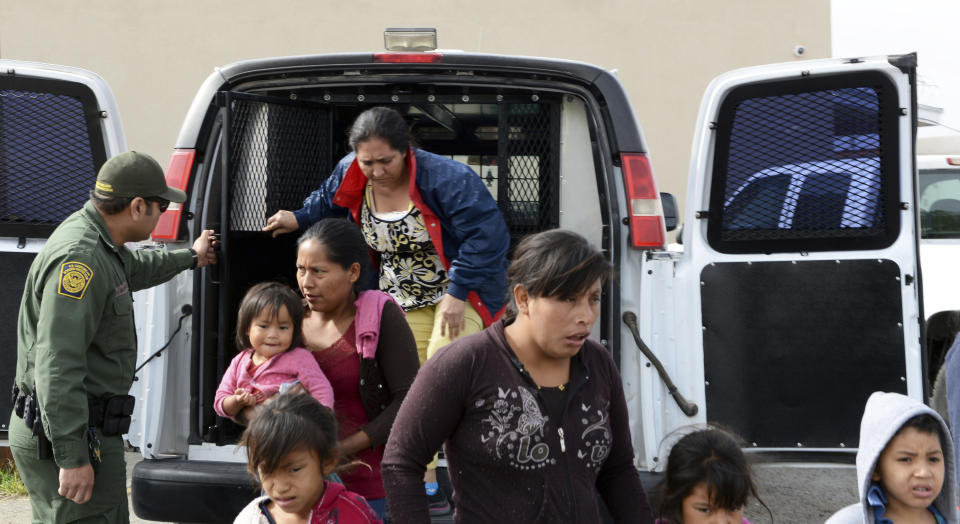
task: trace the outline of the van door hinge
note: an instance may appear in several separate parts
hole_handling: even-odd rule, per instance
[[[908,210],[910,209],[910,205],[909,202],[900,202],[900,209],[903,210]]]
[[[102,110],[100,111],[98,116],[102,119],[106,119],[108,115],[107,111],[106,110]]]
[[[904,281],[905,285],[909,286],[913,283],[914,279],[913,275],[907,274],[904,277]]]
[[[18,241],[17,246],[18,249],[24,249],[26,245],[26,237],[18,237]]]
[[[709,210],[700,210],[695,212],[695,217],[698,219],[705,219],[709,218]]]

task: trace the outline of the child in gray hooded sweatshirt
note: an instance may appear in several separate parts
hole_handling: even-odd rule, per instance
[[[896,524],[919,522],[958,524],[956,474],[954,465],[955,455],[948,426],[936,412],[919,401],[897,393],[874,392],[868,399],[860,427],[860,439],[856,462],[860,502],[843,508],[828,519],[826,524]]]

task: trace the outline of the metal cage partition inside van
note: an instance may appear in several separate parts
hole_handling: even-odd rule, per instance
[[[255,283],[273,279],[295,287],[295,233],[274,238],[260,231],[269,216],[282,209],[299,210],[304,199],[327,178],[338,160],[349,151],[345,136],[355,115],[370,107],[383,104],[399,111],[410,123],[416,146],[470,165],[481,178],[502,211],[514,244],[527,234],[559,226],[560,95],[513,95],[473,94],[466,103],[461,95],[426,95],[397,105],[390,96],[367,93],[363,104],[346,103],[333,96],[329,102],[301,96],[281,97],[224,91],[221,95],[224,118],[220,165],[227,167],[220,189],[222,202],[230,202],[220,209],[222,267],[218,269],[217,336],[206,339],[198,383],[201,400],[195,435],[202,435],[204,440],[221,444],[234,442],[242,429],[231,421],[214,416],[212,405],[219,379],[237,350],[235,346],[236,312],[246,290]]]

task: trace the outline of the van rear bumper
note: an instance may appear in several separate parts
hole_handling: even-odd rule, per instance
[[[145,459],[135,465],[132,474],[131,498],[134,512],[140,519],[173,522],[232,522],[238,513],[252,500],[260,494],[259,486],[253,481],[242,463],[235,463],[178,459]]]

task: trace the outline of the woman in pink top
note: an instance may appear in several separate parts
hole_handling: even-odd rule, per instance
[[[235,418],[240,413],[247,422],[254,413],[254,408],[279,392],[282,386],[291,387],[298,384],[319,402],[332,409],[335,403],[332,386],[309,351],[301,347],[303,310],[302,302],[292,289],[275,281],[256,284],[246,294],[239,309],[237,328],[237,343],[242,350],[234,357],[223,377],[215,397],[214,409],[222,417]]]
[[[358,227],[344,219],[326,218],[311,226],[298,240],[297,274],[298,283],[309,308],[303,323],[305,346],[312,351],[317,362],[328,377],[336,393],[335,412],[339,426],[339,446],[342,454],[364,464],[338,473],[347,489],[364,496],[381,518],[385,515],[385,495],[380,466],[386,441],[400,406],[419,368],[415,339],[401,309],[388,294],[377,290],[364,290],[371,254]]]

